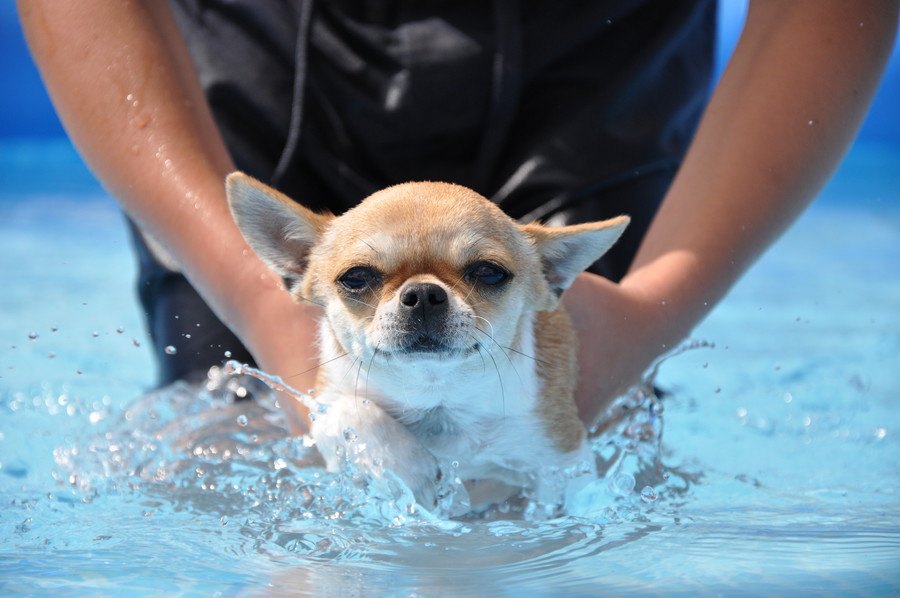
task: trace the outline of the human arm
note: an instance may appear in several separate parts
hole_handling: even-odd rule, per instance
[[[19,15],[33,55],[65,128],[92,170],[140,227],[167,249],[189,280],[220,318],[235,331],[265,370],[286,377],[288,382],[304,390],[312,386],[314,371],[301,376],[293,376],[314,366],[315,307],[294,303],[279,281],[250,250],[231,218],[225,199],[224,178],[234,168],[215,125],[181,37],[165,2],[20,0]]]
[[[582,421],[593,423],[612,399],[636,381],[653,359],[676,346],[713,307],[760,254],[792,223],[820,190],[847,150],[864,116],[888,58],[897,29],[898,2],[894,0],[824,1],[758,0],[751,2],[742,37],[709,103],[690,148],[625,278],[617,285],[593,275],[582,275],[567,293],[565,303],[579,332],[581,372],[577,397]]]

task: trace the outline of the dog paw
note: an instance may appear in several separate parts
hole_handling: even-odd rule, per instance
[[[443,477],[442,473],[434,456],[415,439],[411,437],[399,442],[393,442],[375,458],[375,462],[368,463],[370,469],[377,475],[382,475],[388,471],[403,482],[412,493],[417,503],[430,511],[434,510],[438,504],[439,494],[439,486]]]
[[[401,424],[372,403],[364,404],[336,401],[330,407],[325,416],[316,419],[311,428],[311,433],[330,471],[338,471],[348,462],[377,476],[386,477],[387,471],[406,485],[420,505],[430,510],[436,507],[438,496],[436,485],[442,477],[437,461],[431,452]]]

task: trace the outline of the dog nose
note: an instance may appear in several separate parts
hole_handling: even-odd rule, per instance
[[[419,306],[425,312],[446,311],[448,299],[447,293],[441,286],[433,283],[416,283],[408,286],[401,292],[400,301],[402,307],[409,309],[413,309]]]
[[[401,289],[398,310],[405,325],[406,349],[410,351],[420,351],[433,352],[441,350],[445,345],[446,327],[450,310],[450,303],[447,291],[439,284],[418,282],[409,284]]]

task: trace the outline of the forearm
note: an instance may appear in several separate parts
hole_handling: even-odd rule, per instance
[[[626,277],[618,284],[584,273],[567,293],[564,300],[579,333],[581,371],[577,395],[581,418],[588,424],[595,422],[611,399],[628,389],[655,358],[675,347],[727,292],[734,282],[815,197],[852,141],[872,96],[891,49],[897,25],[897,1],[758,1],[752,2],[745,31],[723,77],[715,91],[681,167],[662,204]]]
[[[71,2],[28,0],[19,3],[20,16],[32,51],[64,126],[89,166],[140,227],[163,245],[172,254],[182,270],[222,319],[242,333],[245,327],[237,300],[276,288],[278,282],[247,248],[228,211],[224,193],[224,177],[234,169],[194,74],[186,48],[164,2],[110,2],[106,0]]]
[[[793,221],[821,189],[849,146],[867,109],[891,49],[897,26],[897,1],[855,1],[830,0],[826,1],[752,1],[744,34],[710,102],[694,140],[622,286],[657,306],[660,319],[658,344],[676,343],[701,319],[770,243]]]
[[[234,330],[265,369],[287,377],[310,368],[315,335],[314,309],[294,303],[276,278],[248,247],[228,211],[223,178],[234,169],[209,110],[182,39],[165,2],[89,0],[62,2],[55,0],[21,0],[18,8],[32,52],[64,126],[91,169],[143,230],[161,244],[224,323]],[[312,386],[314,372],[288,381],[305,389]]]

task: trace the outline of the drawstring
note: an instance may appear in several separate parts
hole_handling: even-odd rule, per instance
[[[299,18],[295,59],[295,74],[290,121],[286,143],[272,176],[271,183],[277,187],[282,180],[291,164],[298,149],[301,132],[308,61],[308,54],[311,16],[313,5],[313,0],[300,0],[299,7]]]
[[[477,157],[475,177],[476,189],[484,193],[488,192],[487,188],[497,165],[501,150],[511,127],[521,92],[522,80],[522,40],[520,7],[518,0],[495,0],[493,4],[497,31],[497,38],[494,55],[491,100],[486,129]]]

